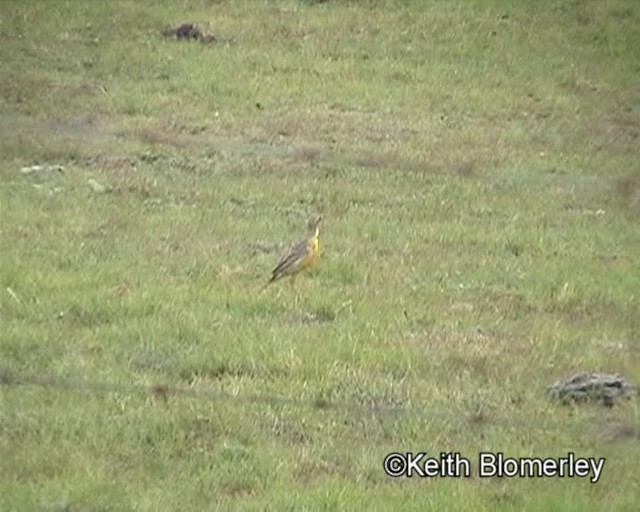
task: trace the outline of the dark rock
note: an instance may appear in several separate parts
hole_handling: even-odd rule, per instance
[[[564,404],[587,402],[595,402],[610,407],[622,399],[640,396],[638,387],[630,384],[619,374],[608,374],[596,372],[581,372],[564,381],[558,381],[548,388],[549,395],[559,400]]]
[[[168,28],[163,30],[162,33],[165,37],[174,37],[179,40],[198,40],[203,43],[208,43],[216,41],[215,35],[207,34],[201,31],[198,27],[191,23],[184,23],[174,28]]]

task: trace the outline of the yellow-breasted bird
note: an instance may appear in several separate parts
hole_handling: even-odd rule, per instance
[[[273,270],[268,284],[287,276],[294,276],[300,272],[314,265],[318,259],[320,251],[319,236],[319,226],[322,219],[319,215],[309,220],[309,237],[301,241],[292,247],[290,251],[281,258]]]

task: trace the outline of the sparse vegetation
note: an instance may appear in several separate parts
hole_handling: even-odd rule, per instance
[[[76,2],[4,0],[0,5],[0,332],[0,507],[4,510],[456,510],[635,510],[639,498],[638,399],[607,408],[592,403],[563,406],[547,398],[546,387],[579,371],[619,373],[634,385],[640,383],[640,142],[640,2],[245,1]],[[570,452],[607,459],[600,483],[579,479],[390,479],[381,466],[387,452],[424,451],[455,451],[473,459],[479,451],[500,451],[513,456],[563,456]],[[261,290],[280,252],[317,212],[323,214],[322,257],[312,275]],[[216,38],[207,44],[162,36],[163,29],[191,22]]]

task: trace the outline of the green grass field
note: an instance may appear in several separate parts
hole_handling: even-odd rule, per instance
[[[0,2],[0,510],[468,510],[635,511],[640,497],[640,405],[636,399],[608,408],[593,404],[563,406],[549,399],[546,387],[581,370],[615,371],[640,384],[640,2],[630,1],[237,1],[5,1]],[[503,452],[512,457],[607,457],[602,477],[595,485],[586,478],[389,478],[382,469],[388,452],[458,452],[475,462],[479,451]],[[308,217],[323,214],[322,257],[313,272],[263,288],[281,251],[303,235]],[[192,21],[219,39],[210,44],[164,38],[161,29]]]

